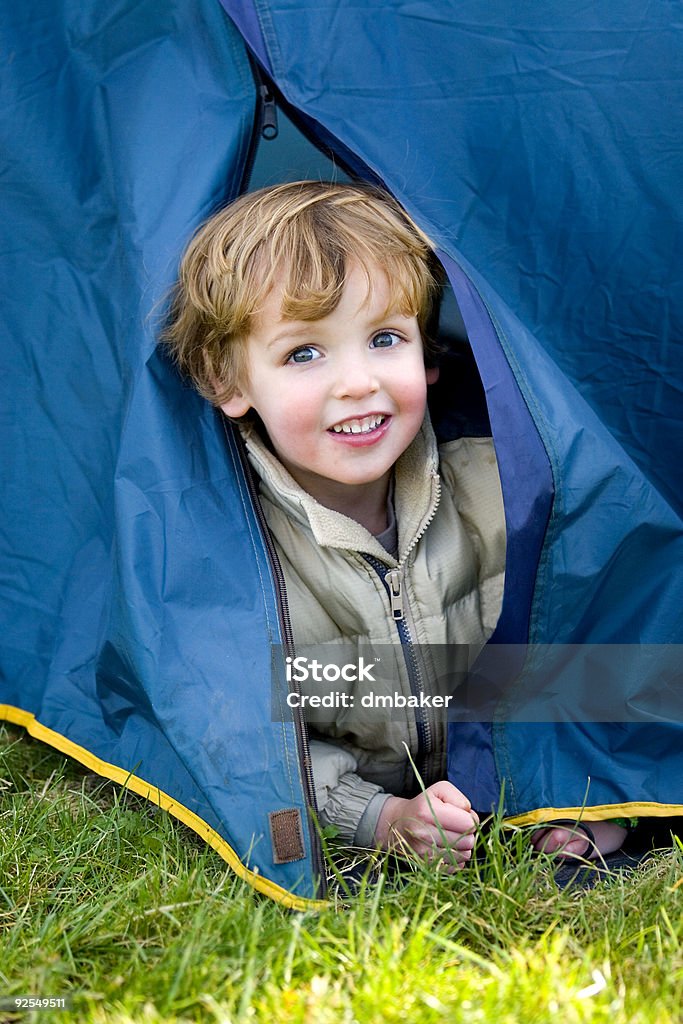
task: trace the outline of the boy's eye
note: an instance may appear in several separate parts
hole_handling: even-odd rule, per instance
[[[371,343],[374,348],[389,348],[395,346],[402,340],[399,335],[391,331],[382,331],[374,336]]]
[[[314,348],[310,346],[303,346],[294,350],[288,357],[287,362],[296,364],[307,363],[319,358],[320,358],[320,353]]]

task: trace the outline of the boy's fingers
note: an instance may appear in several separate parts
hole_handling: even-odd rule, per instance
[[[444,847],[440,841],[438,844],[436,842],[429,846],[424,847],[423,855],[430,861],[442,861],[446,863],[450,863],[463,864],[470,860],[472,853],[472,848],[461,849],[456,841]]]
[[[460,836],[451,846],[459,850],[472,850],[474,847],[476,839],[473,833]]]
[[[441,804],[433,808],[439,823],[445,831],[460,834],[469,833],[475,830],[478,820],[473,812],[446,804]],[[434,818],[428,807],[425,819],[433,824]]]
[[[398,807],[391,809],[399,812],[390,824],[393,837],[389,835],[388,840],[392,846],[399,846],[403,843],[411,847],[418,855],[425,856],[430,850],[451,851],[456,858],[469,859],[475,842],[474,834],[479,820],[465,796],[448,782],[434,784],[425,792],[409,801],[398,801]]]
[[[456,787],[452,784],[446,781],[440,781],[430,786],[426,791],[426,795],[435,797],[447,804],[467,810],[471,810],[471,804],[468,798]]]
[[[406,830],[405,837],[412,847],[418,852],[425,854],[435,851],[440,855],[449,850],[462,854],[469,855],[475,844],[475,838],[473,834],[464,835],[460,832],[454,832],[443,829],[439,830],[435,827],[424,826],[420,828],[416,827],[410,830]]]

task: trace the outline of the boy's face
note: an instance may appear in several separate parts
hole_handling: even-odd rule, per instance
[[[427,384],[436,380],[438,370],[425,370],[422,344],[417,319],[387,308],[388,281],[379,267],[370,269],[371,292],[363,269],[351,264],[340,301],[333,313],[313,323],[281,319],[281,289],[273,288],[253,330],[246,341],[249,382],[221,408],[230,416],[237,418],[253,408],[261,418],[277,456],[300,486],[328,507],[335,508],[335,498],[349,488],[386,487],[392,467],[418,433],[425,413]]]

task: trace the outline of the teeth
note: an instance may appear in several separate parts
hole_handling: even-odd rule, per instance
[[[332,427],[332,431],[336,433],[355,434],[365,433],[374,429],[384,422],[386,417],[382,415],[376,415],[367,417],[360,419],[354,419],[346,421],[342,424],[339,424]]]

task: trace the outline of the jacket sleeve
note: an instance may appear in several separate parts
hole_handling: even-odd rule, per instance
[[[356,773],[357,761],[348,750],[330,743],[311,739],[310,745],[314,782],[321,826],[334,825],[338,830],[338,837],[343,841],[354,846],[374,848],[375,844],[374,833],[381,809],[389,795],[377,785],[364,780]]]

